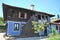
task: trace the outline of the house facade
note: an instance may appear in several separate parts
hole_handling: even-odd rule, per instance
[[[19,7],[11,6],[3,3],[2,5],[3,9],[3,13],[4,21],[8,22],[7,23],[7,34],[8,36],[12,36],[25,37],[29,37],[42,36],[47,36],[50,32],[50,25],[47,26],[49,27],[46,27],[45,31],[42,31],[37,34],[34,34],[34,30],[32,29],[33,25],[32,27],[32,21],[36,21],[42,23],[43,23],[43,21],[47,20],[47,22],[50,22],[50,18],[54,16],[54,15],[46,13],[33,10],[23,8]]]

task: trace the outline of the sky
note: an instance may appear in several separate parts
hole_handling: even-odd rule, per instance
[[[38,11],[45,12],[49,14],[54,14],[55,15],[55,19],[59,13],[60,16],[60,0],[0,0],[0,17],[3,17],[3,13],[2,4],[3,3],[14,6],[19,7],[30,9],[30,5],[33,4],[35,5],[34,9]]]

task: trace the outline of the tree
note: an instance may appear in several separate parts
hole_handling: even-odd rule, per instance
[[[3,18],[1,16],[0,18],[0,24],[4,24],[5,23]]]
[[[44,21],[43,24],[39,23],[36,21],[32,21],[33,28],[31,29],[34,29],[34,33],[39,33],[40,31],[44,31],[45,30],[45,26],[46,28],[48,24],[47,21]]]

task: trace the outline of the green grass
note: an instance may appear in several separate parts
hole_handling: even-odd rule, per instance
[[[60,35],[58,34],[56,35],[52,35],[47,39],[50,40],[60,40]]]

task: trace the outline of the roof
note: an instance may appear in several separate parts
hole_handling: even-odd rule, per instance
[[[60,22],[59,24],[60,18],[52,18],[50,24],[59,25],[60,27]]]
[[[49,22],[51,23],[49,24],[60,25],[60,23]]]
[[[2,6],[6,6],[19,9],[23,9],[28,11],[32,11],[32,10],[20,7],[13,6],[2,3]],[[42,13],[51,17],[56,16],[54,15],[43,12],[41,12],[33,10],[33,12],[35,12]]]
[[[60,21],[60,18],[59,18],[55,20],[55,22],[58,21]]]
[[[60,19],[60,18],[53,18],[52,17],[51,22],[57,22],[58,21],[59,23]]]

